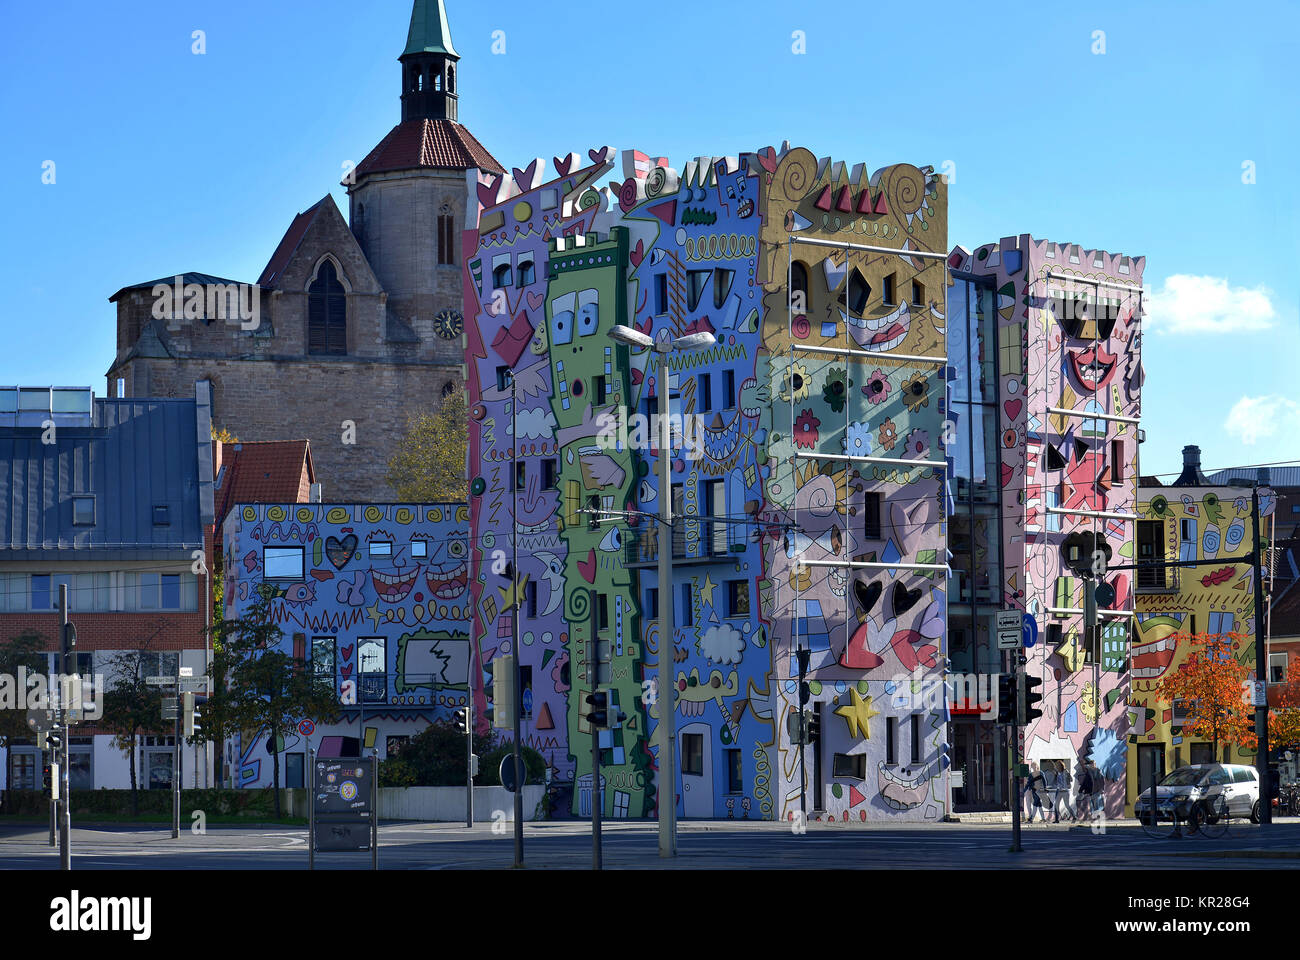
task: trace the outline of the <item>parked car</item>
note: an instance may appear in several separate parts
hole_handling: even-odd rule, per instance
[[[1167,817],[1177,810],[1179,818],[1194,822],[1202,817],[1213,821],[1223,809],[1231,817],[1247,817],[1258,824],[1260,817],[1260,787],[1256,770],[1248,765],[1209,763],[1181,767],[1166,775],[1156,788],[1156,800],[1160,816]],[[1151,792],[1149,788],[1140,793],[1134,804],[1135,816],[1144,824],[1150,817]]]

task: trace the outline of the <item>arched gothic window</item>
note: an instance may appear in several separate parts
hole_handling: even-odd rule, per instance
[[[332,260],[326,260],[321,266],[315,279],[308,288],[308,354],[344,355],[347,351],[346,324],[346,292],[338,277]]]

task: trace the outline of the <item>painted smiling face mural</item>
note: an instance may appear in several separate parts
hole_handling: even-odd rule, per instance
[[[341,702],[338,716],[282,734],[284,764],[310,748],[334,750],[343,742],[377,748],[384,757],[389,738],[408,739],[436,719],[446,719],[468,702],[470,690],[469,599],[467,588],[469,517],[465,504],[355,505],[239,505],[228,514],[223,534],[227,576],[227,616],[241,617],[259,594],[271,598],[271,614],[284,632],[285,649],[310,662],[313,669],[332,677]],[[229,751],[239,757],[238,778],[243,786],[267,785],[271,777],[266,731],[246,731]]]

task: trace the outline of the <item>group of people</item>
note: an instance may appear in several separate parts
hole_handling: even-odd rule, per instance
[[[1104,803],[1104,787],[1102,775],[1092,760],[1081,760],[1077,788],[1077,802],[1072,808],[1070,801],[1070,775],[1064,760],[1044,760],[1041,770],[1037,761],[1030,763],[1030,774],[1023,793],[1031,799],[1028,822],[1033,823],[1036,812],[1045,823],[1048,818],[1044,808],[1044,798],[1048,800],[1052,814],[1052,822],[1059,823],[1060,808],[1063,804],[1068,820],[1090,820]]]

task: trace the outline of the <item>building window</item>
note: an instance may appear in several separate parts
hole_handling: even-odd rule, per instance
[[[659,592],[657,588],[648,588],[646,595],[646,617],[650,619],[657,619],[659,616]]]
[[[386,638],[380,637],[360,638],[358,650],[358,671],[363,702],[369,703],[384,702],[386,698],[386,663],[385,652]]]
[[[921,747],[922,743],[921,718],[920,714],[912,714],[910,718],[911,732],[911,762],[913,765],[921,763]]]
[[[728,410],[733,409],[736,405],[735,382],[735,374],[733,370],[728,369],[723,372],[724,396],[724,405],[723,409]]]
[[[884,277],[884,288],[882,298],[884,304],[891,305],[895,304],[895,274],[892,273]]]
[[[711,275],[711,270],[688,270],[687,279],[688,310],[694,312],[697,308],[702,297],[703,290]]]
[[[866,493],[864,497],[863,526],[863,534],[865,539],[872,540],[882,539],[881,517],[883,500],[883,493]]]
[[[681,588],[682,607],[681,624],[682,627],[689,627],[694,625],[693,615],[692,588],[690,583],[682,583]]]
[[[335,647],[336,641],[334,637],[314,637],[312,641],[311,656],[311,662],[314,675],[321,677],[333,677],[335,672]]]
[[[886,764],[897,764],[897,718],[889,715],[886,720]]]
[[[265,547],[264,552],[264,575],[266,579],[277,579],[300,580],[304,578],[303,547]]]
[[[512,270],[509,261],[495,266],[492,273],[493,286],[497,289],[507,288],[511,286]]]
[[[321,266],[316,278],[308,289],[308,354],[343,355],[347,352],[346,331],[346,292],[338,276],[332,260],[326,260]]]
[[[750,613],[750,597],[748,589],[748,580],[732,580],[727,582],[728,604],[728,616],[732,618],[747,618]]]
[[[850,273],[844,292],[840,295],[839,300],[847,312],[856,315],[862,315],[866,309],[871,293],[871,289],[869,284],[855,267]]]
[[[392,552],[392,543],[383,541],[372,541],[368,543],[368,555],[371,557],[384,557],[391,556]]]
[[[73,510],[73,525],[91,526],[95,525],[95,498],[91,496],[74,496],[72,500]]]
[[[51,577],[47,574],[37,574],[31,576],[31,598],[30,609],[37,611],[43,611],[52,609],[53,605],[51,583]]]
[[[139,575],[139,610],[178,610],[182,608],[180,574],[143,573]],[[297,577],[283,579],[302,579],[301,568]],[[298,566],[301,567],[301,555]],[[300,556],[302,548],[298,548]],[[268,548],[268,551],[276,548]]]
[[[179,675],[179,652],[156,652],[148,651],[142,653],[138,661],[142,677],[155,676],[164,676],[175,677]]]
[[[606,378],[602,375],[594,377],[594,394],[593,403],[596,405],[603,405],[606,401]]]
[[[588,530],[594,530],[598,529],[601,506],[600,495],[591,495],[587,500],[586,508],[588,517]]]
[[[655,276],[655,311],[656,315],[665,315],[668,311],[668,278],[666,273],[660,273]]]
[[[558,464],[556,459],[547,459],[542,462],[543,476],[543,489],[553,489],[556,485]]]
[[[417,540],[410,543],[410,550],[412,558],[423,558],[427,557],[427,541]]]
[[[530,619],[535,619],[537,615],[537,584],[536,580],[531,579],[525,584],[526,616]]]
[[[1112,441],[1112,448],[1111,452],[1112,460],[1112,480],[1117,483],[1123,480],[1124,474],[1123,442],[1117,439]]]
[[[1213,745],[1210,743],[1192,743],[1189,747],[1189,763],[1192,765],[1214,763],[1213,750]]]
[[[1281,683],[1286,681],[1288,655],[1284,652],[1282,653],[1269,653],[1269,683]]]
[[[165,505],[155,505],[153,508],[153,526],[165,526],[170,525],[170,514],[169,507]]]
[[[608,629],[609,625],[608,595],[602,593],[597,596],[597,628],[602,631]]]
[[[809,291],[807,267],[801,261],[794,261],[790,267],[790,310],[796,315],[812,313]]]
[[[849,754],[835,753],[833,757],[833,764],[832,777],[837,778],[844,778],[865,780],[866,771],[865,754]]]
[[[924,304],[924,298],[925,294],[924,287],[919,281],[912,280],[912,297],[911,301],[914,306],[921,306]]]
[[[437,219],[438,227],[438,265],[455,265],[456,261],[455,252],[455,235],[454,218],[448,214],[440,214]]]
[[[1195,520],[1191,518],[1182,518],[1180,521],[1180,539],[1184,542],[1194,542],[1196,539],[1196,531]]]
[[[512,476],[511,491],[526,489],[526,461],[516,461]]]
[[[525,287],[531,285],[536,282],[536,278],[535,263],[530,254],[520,260],[519,267],[518,278],[517,282],[519,287]]]
[[[728,784],[728,794],[737,795],[743,793],[743,780],[742,751],[738,749],[729,749],[724,751],[727,758]]]
[[[696,376],[700,390],[700,394],[699,413],[709,412],[712,408],[711,379],[710,374],[706,373],[701,373]]]
[[[682,737],[681,755],[682,759],[682,773],[686,775],[703,776],[703,735],[695,733],[684,733]]]

